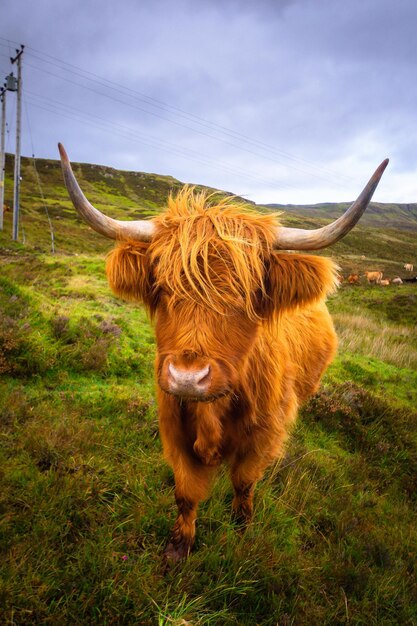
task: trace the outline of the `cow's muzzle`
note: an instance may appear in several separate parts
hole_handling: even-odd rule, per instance
[[[158,379],[159,384],[162,390],[181,399],[204,402],[212,401],[230,392],[230,386],[227,373],[219,362],[213,359],[206,359],[199,357],[194,359],[178,357],[173,355],[170,355],[162,359],[159,372]]]
[[[170,362],[167,367],[168,371],[167,381],[170,392],[176,395],[194,397],[206,396],[210,383],[210,366],[208,365],[200,369],[184,368],[177,367]]]

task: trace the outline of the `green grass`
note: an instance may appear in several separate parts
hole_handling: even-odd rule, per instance
[[[220,474],[209,499],[200,507],[196,546],[188,561],[165,573],[161,553],[176,515],[172,473],[163,460],[158,431],[153,368],[155,345],[152,329],[142,309],[119,301],[110,293],[104,274],[104,255],[110,246],[65,213],[69,205],[56,178],[55,164],[46,162],[41,173],[49,187],[49,197],[59,197],[57,236],[59,254],[48,255],[48,233],[42,230],[42,212],[28,202],[26,210],[27,238],[34,245],[11,243],[7,229],[0,236],[0,623],[24,625],[146,624],[169,625],[317,625],[352,624],[385,625],[417,623],[416,571],[417,533],[415,518],[417,359],[415,285],[388,288],[343,286],[329,302],[340,340],[339,354],[325,376],[320,392],[303,407],[283,459],[268,471],[256,490],[254,521],[243,535],[236,531],[230,519],[232,492],[225,468]],[[128,184],[137,193],[128,173],[114,181],[107,197],[99,169],[80,168],[97,199],[122,206]],[[386,257],[386,269],[396,268],[409,243],[389,258],[378,231],[373,234],[374,263]],[[344,273],[364,260],[349,242],[333,252]],[[149,192],[145,202],[158,208],[161,201]]]
[[[119,302],[109,293],[101,256],[48,256],[25,249],[25,255],[8,255],[0,281],[2,378],[0,384],[1,443],[0,547],[2,556],[0,594],[2,623],[31,624],[257,624],[414,623],[416,607],[414,595],[416,535],[414,512],[416,371],[403,362],[393,365],[377,356],[342,350],[325,378],[321,392],[304,407],[283,461],[271,469],[256,491],[255,519],[244,535],[235,532],[230,520],[231,490],[226,472],[222,473],[200,511],[196,549],[187,562],[164,575],[161,554],[175,515],[172,474],[163,461],[158,434],[152,367],[155,346],[152,331],[141,308]],[[396,322],[388,321],[389,300],[397,298],[397,292],[342,288],[330,303],[337,322],[358,316],[358,296],[364,299],[364,334],[384,323],[395,337]],[[356,320],[342,341],[358,333]],[[370,306],[382,294],[386,306]],[[402,332],[413,327],[407,315]],[[400,293],[412,296],[412,286]],[[412,349],[413,335],[405,337]]]

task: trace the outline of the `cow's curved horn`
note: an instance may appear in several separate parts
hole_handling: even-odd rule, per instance
[[[317,250],[332,245],[345,236],[356,224],[366,209],[385,169],[390,159],[385,159],[377,169],[357,199],[342,216],[332,223],[318,229],[312,230],[308,230],[284,227],[277,227],[275,241],[273,245],[274,249],[289,250]]]
[[[147,242],[152,240],[155,230],[155,225],[150,221],[145,220],[127,221],[121,221],[110,218],[103,214],[92,205],[88,201],[81,190],[75,177],[72,170],[71,165],[63,145],[59,143],[58,146],[61,158],[61,163],[65,184],[75,208],[80,216],[97,232],[111,239],[124,240],[130,239]]]

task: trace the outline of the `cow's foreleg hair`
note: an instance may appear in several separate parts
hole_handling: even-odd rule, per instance
[[[241,527],[245,527],[251,520],[253,512],[253,495],[256,484],[262,477],[266,468],[270,465],[274,457],[266,454],[261,456],[256,450],[251,450],[246,455],[237,457],[231,465],[230,474],[234,490],[234,497],[232,503],[232,514],[233,518]]]
[[[234,497],[232,503],[232,515],[236,522],[242,527],[246,526],[250,521],[253,513],[253,495],[256,484],[262,477],[266,469],[278,458],[282,455],[289,430],[281,425],[287,420],[291,423],[294,419],[297,406],[294,400],[286,405],[287,412],[285,416],[275,424],[275,428],[269,430],[261,428],[252,436],[250,447],[237,452],[230,464],[230,475],[234,490]]]
[[[170,563],[175,563],[187,557],[191,550],[195,539],[195,526],[198,504],[206,498],[208,493],[215,470],[215,468],[207,466],[183,453],[176,456],[172,463],[175,479],[175,498],[178,509],[178,514],[164,552],[165,557]]]

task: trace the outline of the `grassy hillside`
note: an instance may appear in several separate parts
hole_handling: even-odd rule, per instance
[[[172,475],[162,459],[154,397],[153,362],[155,347],[152,329],[141,307],[121,302],[111,295],[104,276],[104,255],[111,245],[79,222],[71,210],[55,162],[37,162],[43,191],[56,231],[57,254],[51,255],[43,208],[34,186],[21,186],[26,244],[10,242],[10,213],[0,240],[0,624],[38,624],[253,625],[416,624],[417,615],[416,577],[417,531],[415,520],[417,457],[417,285],[341,287],[329,302],[340,340],[339,354],[326,375],[320,392],[303,408],[284,459],[271,468],[256,490],[254,521],[243,535],[236,532],[230,520],[231,487],[224,471],[199,514],[197,547],[187,562],[164,575],[161,554],[176,513]],[[92,166],[76,166],[91,200],[117,217],[154,214],[176,181],[154,175],[155,189],[148,189],[148,175],[123,173]],[[406,231],[359,228],[330,251],[345,271],[371,266],[402,274],[403,259],[413,260],[413,234]],[[25,183],[34,175],[27,160],[22,173]],[[132,203],[142,211],[128,210]]]
[[[361,220],[362,225],[377,228],[384,228],[388,226],[393,229],[417,231],[417,203],[400,204],[380,203],[372,202]],[[300,217],[311,219],[335,219],[341,215],[348,207],[350,203],[322,203],[313,205],[280,205],[272,204],[267,206],[272,209],[277,210],[282,210],[291,214],[295,214]]]
[[[51,236],[48,215],[51,221],[55,237],[56,252],[63,253],[101,252],[109,248],[107,240],[90,232],[76,215],[64,185],[59,161],[42,159],[23,158],[21,163],[20,232],[20,240],[43,251],[51,251]],[[73,169],[83,190],[93,204],[116,219],[139,219],[153,216],[163,207],[170,192],[174,192],[182,187],[182,183],[171,177],[138,172],[121,171],[98,165],[73,163]],[[7,154],[6,165],[5,202],[8,208],[5,215],[5,231],[11,233],[13,197],[13,159]]]
[[[109,248],[108,243],[104,238],[96,236],[82,225],[80,220],[75,214],[64,185],[59,161],[40,159],[23,158],[21,165],[21,189],[20,240],[24,240],[26,244],[43,251],[51,251],[51,236],[47,214],[49,214],[55,236],[55,247],[57,252],[62,253],[101,252]],[[117,219],[135,219],[152,216],[159,210],[170,191],[180,187],[180,183],[172,178],[155,175],[132,172],[120,172],[109,168],[86,164],[73,164],[75,173],[91,202]],[[13,160],[7,157],[6,165],[5,202],[9,208],[13,206]],[[11,233],[12,208],[5,213],[5,231]]]

